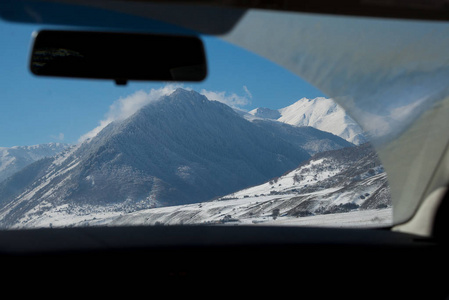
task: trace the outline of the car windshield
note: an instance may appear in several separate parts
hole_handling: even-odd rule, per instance
[[[399,97],[408,77],[406,73],[388,100],[394,97],[402,99],[395,106],[397,114],[386,119],[375,110],[377,123],[336,91],[345,91],[344,80],[355,79],[348,73],[347,78],[335,77],[318,89],[308,82],[317,82],[317,75],[339,70],[340,65],[331,65],[325,70],[323,63],[306,65],[309,77],[301,78],[292,72],[294,68],[288,68],[260,56],[273,49],[252,52],[232,44],[236,43],[251,49],[257,46],[257,35],[250,37],[246,45],[239,27],[223,39],[202,35],[207,57],[208,77],[200,83],[130,82],[123,87],[107,80],[45,78],[32,75],[28,67],[33,31],[59,27],[12,23],[1,21],[0,25],[2,78],[0,82],[2,97],[0,136],[0,229],[52,227],[150,225],[267,225],[353,227],[379,227],[392,225],[392,198],[387,173],[375,148],[378,142],[399,132],[404,128],[396,125],[419,108],[427,96],[428,89],[407,90],[413,97]],[[313,25],[328,26],[333,18],[314,16]],[[374,91],[360,77],[359,88],[369,87],[368,94],[385,96],[384,92]],[[263,13],[248,16],[240,23],[263,20]],[[281,53],[291,45],[279,44],[275,52]],[[385,82],[379,81],[374,85],[380,90]],[[305,47],[305,51],[329,51]],[[271,19],[278,22],[276,13]]]

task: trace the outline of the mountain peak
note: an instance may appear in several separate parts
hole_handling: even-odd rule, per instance
[[[176,88],[176,90],[170,95],[186,94],[191,94],[192,92],[198,94],[198,93],[192,90],[188,90],[183,88]]]
[[[190,99],[191,98],[206,98],[206,97],[195,91],[182,88],[177,88],[174,92],[169,95],[169,97],[186,97]]]
[[[167,95],[161,99],[162,101],[167,103],[170,105],[176,104],[177,105],[182,105],[186,104],[189,105],[209,102],[209,99],[203,95],[193,90],[181,88],[177,88],[175,91],[168,95]]]
[[[311,99],[303,97],[294,103],[286,107],[276,110],[265,108],[256,108],[248,113],[258,118],[270,119],[295,126],[310,126],[323,131],[329,132],[357,145],[367,142],[367,139],[363,136],[363,131],[357,123],[351,118],[346,113],[333,99],[322,97],[318,97]]]

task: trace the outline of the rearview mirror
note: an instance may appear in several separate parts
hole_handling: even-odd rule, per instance
[[[200,81],[206,78],[207,70],[206,61],[203,43],[198,37],[186,36],[171,36],[163,35],[102,32],[63,31],[43,30],[34,35],[34,43],[32,51],[30,66],[31,72],[36,75],[43,76],[71,77],[78,78],[107,79],[115,80],[118,84],[124,84],[129,80],[174,81]]]

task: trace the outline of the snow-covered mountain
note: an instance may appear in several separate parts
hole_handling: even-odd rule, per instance
[[[296,126],[310,126],[323,131],[329,132],[357,145],[363,144],[368,141],[359,125],[350,117],[346,113],[336,102],[331,99],[322,97],[312,99],[303,98],[291,105],[287,107],[276,110],[265,108],[257,108],[249,112],[250,115],[260,118],[276,120],[285,123]]]
[[[60,143],[50,143],[46,144],[42,144],[29,146],[0,147],[0,182],[4,180],[18,171],[22,169],[26,166],[36,161],[46,157],[52,157],[61,152],[69,146],[68,144]]]
[[[147,105],[125,120],[112,122],[93,138],[54,157],[40,160],[27,166],[0,184],[0,215],[1,225],[6,227],[30,224],[42,217],[50,219],[52,215],[64,213],[73,216],[85,216],[92,212],[117,212],[124,213],[149,208],[201,202],[258,184],[293,169],[318,151],[354,146],[334,135],[309,127],[297,127],[266,120],[251,122],[243,118],[228,106],[216,101],[211,101],[196,92],[177,89],[175,92]]]

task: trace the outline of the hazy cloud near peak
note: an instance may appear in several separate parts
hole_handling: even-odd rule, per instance
[[[246,86],[243,86],[246,95],[244,96],[240,96],[234,93],[228,94],[227,92],[223,91],[210,91],[203,89],[199,93],[205,96],[210,100],[215,100],[226,104],[234,108],[236,108],[250,104],[251,102],[252,95]]]
[[[51,135],[50,137],[55,140],[62,141],[63,141],[65,137],[64,133],[60,133],[57,135]]]
[[[163,96],[171,94],[178,88],[183,88],[188,90],[192,90],[192,88],[183,86],[182,84],[169,84],[157,89],[152,89],[148,92],[143,90],[139,90],[128,96],[115,101],[110,105],[109,110],[106,114],[104,119],[99,121],[99,125],[79,138],[77,142],[83,142],[95,136],[104,128],[113,121],[126,119],[132,115],[145,105],[158,100]],[[224,91],[210,91],[202,89],[199,93],[205,96],[210,100],[215,100],[226,104],[235,108],[241,106],[249,105],[252,95],[246,86],[242,86],[246,96],[240,96],[234,93],[229,94]]]
[[[252,94],[249,90],[245,84],[243,87],[243,88],[245,92],[248,96],[251,100],[252,98]]]

